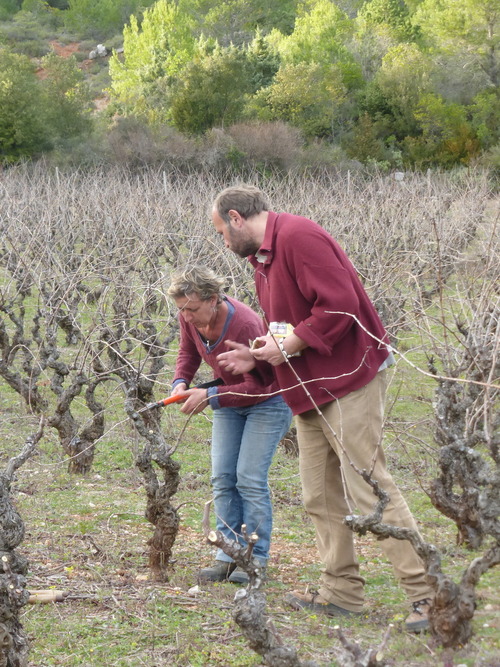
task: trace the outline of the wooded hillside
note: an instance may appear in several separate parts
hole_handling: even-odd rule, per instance
[[[340,166],[375,165],[380,168],[413,169],[479,164],[498,168],[500,120],[499,10],[495,0],[338,0],[284,0],[276,4],[267,0],[177,0],[150,1],[122,0],[4,0],[0,13],[2,36],[0,50],[0,162],[6,163],[50,153],[56,161],[72,160],[82,164],[104,161],[147,163],[169,160],[188,163],[277,164],[282,167],[322,164]],[[79,42],[81,51],[63,60],[53,54],[52,40]],[[81,62],[101,42],[111,55],[82,71]],[[105,94],[106,104],[94,105]],[[36,76],[41,66],[45,77]]]

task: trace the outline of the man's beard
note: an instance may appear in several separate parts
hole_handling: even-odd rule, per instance
[[[230,234],[231,248],[234,253],[243,258],[256,254],[259,248],[258,244],[252,239],[248,238],[242,238],[235,234],[233,230],[231,230]]]
[[[249,242],[245,243],[247,244],[242,245],[238,248],[233,250],[240,258],[245,258],[251,255],[255,255],[258,250],[258,246]]]

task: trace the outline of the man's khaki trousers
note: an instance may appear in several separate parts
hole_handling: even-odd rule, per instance
[[[383,516],[383,521],[392,525],[419,530],[405,501],[386,468],[385,457],[381,446],[387,375],[385,370],[378,373],[368,385],[341,398],[319,407],[326,421],[314,410],[298,415],[296,421],[299,449],[299,463],[305,508],[313,521],[320,557],[324,565],[319,593],[330,602],[351,611],[361,611],[364,598],[363,591],[364,579],[360,575],[354,548],[352,531],[343,524],[344,517],[352,513],[371,514],[377,500],[370,487],[355,470],[351,463],[359,469],[372,470],[372,477],[391,498]],[[432,590],[426,582],[423,564],[409,541],[390,538],[378,542],[393,567],[396,576],[412,602],[433,596]]]

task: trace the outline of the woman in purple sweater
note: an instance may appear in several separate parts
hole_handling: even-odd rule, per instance
[[[208,407],[213,408],[212,447],[212,481],[217,527],[228,539],[241,539],[241,526],[245,523],[248,532],[256,532],[260,537],[254,548],[254,555],[265,569],[268,560],[272,525],[272,508],[268,482],[268,472],[276,447],[289,428],[291,420],[291,411],[279,395],[272,368],[267,363],[257,364],[252,371],[236,376],[218,365],[217,356],[226,349],[225,344],[226,339],[245,343],[265,334],[265,327],[260,317],[246,305],[223,294],[222,289],[225,281],[209,268],[199,265],[192,265],[172,277],[168,293],[179,309],[180,343],[172,394],[187,393],[188,397],[183,403],[181,409],[185,414],[196,414]],[[225,554],[218,549],[214,565],[200,571],[200,580],[221,581],[228,579],[234,583],[246,583],[249,577]],[[213,369],[214,377],[222,380],[224,384],[208,388],[188,388],[203,360]]]

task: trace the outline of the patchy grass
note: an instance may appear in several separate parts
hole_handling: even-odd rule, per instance
[[[213,556],[202,535],[201,522],[204,502],[210,497],[210,422],[202,415],[190,421],[175,457],[182,463],[182,483],[177,497],[182,518],[168,584],[155,584],[148,580],[146,543],[152,529],[143,516],[145,497],[133,459],[139,445],[121,416],[112,438],[99,443],[93,472],[86,478],[70,476],[59,450],[47,435],[38,455],[19,470],[14,492],[17,505],[26,523],[27,535],[20,549],[30,559],[29,590],[53,588],[69,593],[64,602],[26,606],[21,619],[31,641],[30,667],[72,666],[190,666],[251,667],[262,662],[248,647],[231,616],[235,586],[231,584],[205,584],[196,590],[198,569],[209,563]],[[316,585],[320,572],[312,526],[302,507],[297,461],[279,447],[270,475],[275,511],[275,529],[267,588],[267,611],[284,642],[296,646],[302,659],[312,659],[323,665],[345,665],[340,644],[333,629],[340,621],[289,609],[282,600],[289,589]],[[389,623],[395,625],[384,654],[390,664],[414,666],[439,664],[451,655],[434,646],[429,637],[406,634],[403,623],[408,611],[407,601],[373,537],[356,538],[362,572],[366,579],[366,612],[362,618],[341,620],[345,635],[366,647],[379,645]],[[410,440],[405,449],[389,425],[387,439],[389,463],[426,537],[442,550],[446,570],[458,576],[474,555],[455,545],[455,526],[433,508],[418,482],[427,478],[426,457],[415,456],[415,443]],[[500,612],[498,571],[490,571],[480,582],[474,637],[468,646],[452,655],[450,664],[492,666],[500,663]],[[165,424],[174,439],[184,424],[175,407],[165,414]],[[0,465],[21,445],[17,436],[9,438]],[[399,395],[404,404],[401,414],[411,421],[413,397]],[[12,434],[12,420],[4,420],[1,432]],[[22,429],[34,431],[34,421],[27,417]],[[419,466],[421,475],[413,474],[412,464]]]

